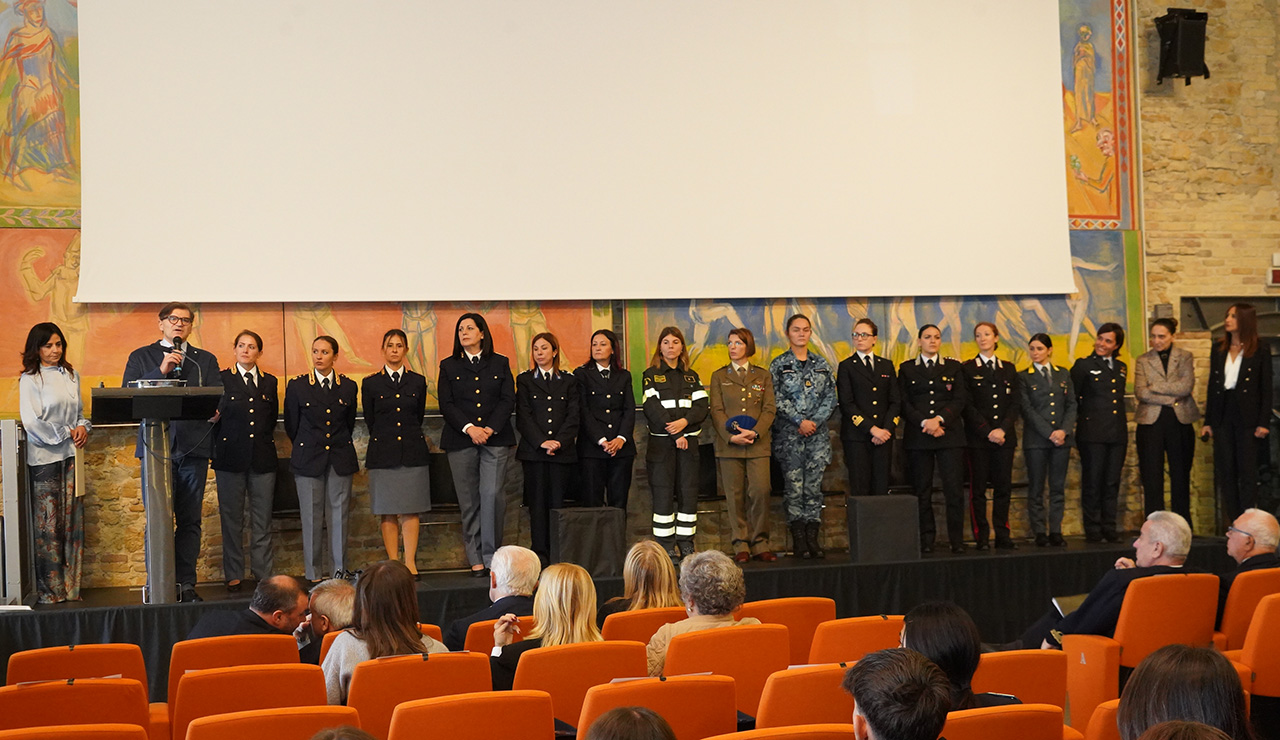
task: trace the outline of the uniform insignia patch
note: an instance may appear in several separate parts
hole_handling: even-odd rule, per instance
[[[861,425],[865,421],[865,417],[861,415],[855,415],[851,418],[855,425]]]
[[[666,379],[665,375],[654,375],[653,378],[653,382],[661,383],[665,383]]]

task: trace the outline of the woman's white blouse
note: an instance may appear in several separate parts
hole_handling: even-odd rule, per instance
[[[24,373],[19,378],[20,416],[28,439],[27,464],[34,466],[57,462],[74,456],[75,448],[70,434],[78,425],[90,430],[90,423],[84,416],[78,375],[58,367],[42,366],[36,374]]]

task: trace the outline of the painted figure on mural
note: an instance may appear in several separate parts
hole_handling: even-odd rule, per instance
[[[1097,132],[1096,141],[1097,147],[1103,158],[1102,164],[1096,177],[1087,176],[1080,168],[1073,170],[1075,178],[1086,186],[1104,194],[1110,191],[1114,177],[1115,136],[1111,130],[1104,128]]]
[[[1099,264],[1090,262],[1078,257],[1072,256],[1073,276],[1077,292],[1066,296],[1066,303],[1071,313],[1068,352],[1068,357],[1075,357],[1077,344],[1081,328],[1085,329],[1090,336],[1096,335],[1096,325],[1089,315],[1090,303],[1090,292],[1081,271],[1085,270],[1103,272],[1111,272],[1117,267],[1117,263]]]
[[[7,128],[0,137],[0,157],[3,161],[3,177],[15,187],[26,192],[32,189],[23,172],[30,169],[53,176],[58,181],[73,182],[73,162],[68,141],[62,88],[78,86],[70,73],[58,38],[46,23],[44,0],[18,0],[12,10],[23,18],[23,25],[9,32],[0,63],[0,84],[16,72],[17,80],[12,92],[7,119]]]
[[[299,342],[299,347],[310,347],[313,338],[322,335],[331,336],[340,346],[349,348],[346,353],[348,363],[358,367],[372,367],[371,363],[359,357],[352,348],[353,344],[334,315],[329,303],[297,303],[292,306],[293,321]]]
[[[1071,130],[1073,132],[1081,130],[1085,124],[1098,125],[1095,106],[1095,79],[1097,64],[1097,54],[1092,41],[1093,31],[1089,24],[1081,24],[1078,30],[1078,40],[1073,49],[1072,56],[1074,107],[1075,122]]]
[[[789,319],[796,314],[802,314],[809,318],[812,331],[809,344],[814,350],[831,364],[836,364],[839,355],[818,334],[823,333],[831,337],[835,335],[826,327],[818,301],[814,299],[792,298],[790,299],[766,300],[764,308],[764,330],[763,335],[770,346],[778,346],[785,343],[789,345],[788,326]]]
[[[66,334],[67,354],[78,358],[85,357],[84,349],[89,327],[89,315],[82,304],[73,301],[77,289],[80,260],[80,236],[78,232],[67,247],[62,262],[42,278],[37,274],[35,263],[46,254],[42,247],[33,247],[24,252],[19,263],[19,274],[28,297],[35,303],[49,297],[49,319],[60,326]]]
[[[691,363],[695,362],[707,347],[707,343],[716,321],[721,320],[727,321],[731,327],[740,327],[745,325],[734,306],[726,301],[714,299],[695,299],[690,301],[688,314],[693,323],[691,339],[688,349]]]
[[[534,301],[510,301],[508,305],[509,322],[512,333],[516,359],[516,367],[528,367],[531,360],[530,348],[536,335],[548,332],[547,321],[539,303]]]
[[[919,346],[918,340],[919,324],[916,313],[918,303],[923,305],[920,299],[912,297],[892,298],[892,306],[890,316],[890,329],[888,333],[886,345],[886,356],[892,359],[896,355],[894,350],[898,345],[898,337],[905,331],[909,338],[904,357],[912,357]],[[960,316],[961,299],[942,298],[937,301],[940,315],[936,324],[945,333],[949,332],[952,349],[952,357],[959,358],[962,353],[962,324]]]
[[[427,371],[437,369],[438,363],[435,333],[437,318],[431,304],[427,302],[407,302],[402,304],[403,317],[402,327],[409,340],[409,352],[406,362],[413,371],[426,376],[427,395],[436,396],[436,381],[432,374],[428,376]]]

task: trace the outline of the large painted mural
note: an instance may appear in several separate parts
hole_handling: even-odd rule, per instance
[[[307,370],[310,340],[320,333],[336,337],[342,347],[338,370],[358,378],[381,365],[380,338],[388,328],[402,328],[410,338],[410,366],[428,376],[433,393],[435,368],[452,347],[452,328],[459,314],[473,310],[487,315],[499,351],[511,357],[516,370],[529,367],[529,340],[546,329],[559,335],[568,364],[584,362],[591,330],[623,324],[630,366],[647,366],[652,342],[663,325],[680,325],[689,339],[694,366],[704,377],[727,361],[724,337],[731,326],[748,326],[757,335],[762,364],[786,348],[783,327],[789,314],[806,313],[813,320],[815,349],[833,362],[848,356],[853,322],[866,315],[880,325],[879,351],[899,363],[915,355],[918,327],[931,322],[942,328],[945,353],[965,359],[975,353],[971,332],[976,321],[992,320],[1001,331],[1001,356],[1025,366],[1027,338],[1040,331],[1054,337],[1056,363],[1066,364],[1090,351],[1097,325],[1116,320],[1128,329],[1143,326],[1141,236],[1138,232],[1131,74],[1130,24],[1126,0],[1060,0],[1064,156],[1075,292],[1065,295],[1035,295],[812,299],[802,297],[629,302],[623,316],[615,316],[607,302],[536,303],[532,302],[200,305],[194,343],[229,358],[232,339],[241,328],[257,330],[267,344],[262,366],[283,377]],[[0,416],[16,416],[18,356],[28,328],[38,321],[53,320],[66,331],[70,358],[84,374],[86,387],[118,384],[128,351],[158,337],[154,305],[84,305],[73,302],[80,268],[79,79],[75,0],[0,0],[0,27],[6,38],[0,69],[0,221],[0,269],[0,347],[7,348],[10,372],[0,372]],[[1125,349],[1141,352],[1142,330]]]

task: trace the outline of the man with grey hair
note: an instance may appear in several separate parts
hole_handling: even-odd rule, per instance
[[[468,616],[453,621],[444,635],[444,643],[449,649],[454,651],[463,649],[467,631],[473,623],[500,618],[504,615],[531,616],[533,608],[533,595],[541,570],[541,563],[536,553],[524,547],[509,545],[498,548],[494,553],[490,566],[489,600],[493,603],[488,607]]]
[[[332,578],[315,585],[311,590],[309,597],[309,614],[299,630],[299,634],[310,638],[300,649],[300,661],[305,663],[319,664],[321,647],[326,634],[343,630],[350,626],[353,620],[355,593],[354,585],[348,580],[340,578]]]
[[[661,676],[665,662],[665,655],[671,639],[684,633],[745,624],[760,624],[759,620],[751,617],[738,621],[732,615],[745,601],[745,582],[741,569],[723,552],[711,550],[696,553],[682,560],[678,585],[689,617],[681,621],[664,625],[654,634],[647,647],[648,672],[650,676]]]
[[[1220,588],[1216,623],[1220,628],[1227,598],[1235,577],[1242,572],[1280,567],[1280,558],[1277,554],[1277,545],[1280,540],[1280,527],[1275,516],[1263,510],[1251,508],[1243,512],[1228,528],[1226,536],[1227,553],[1238,563],[1237,571],[1219,576]]]
[[[1078,609],[1062,617],[1054,608],[1027,630],[1018,642],[1024,648],[1060,649],[1063,636],[1067,634],[1091,634],[1113,637],[1127,588],[1133,581],[1147,576],[1185,572],[1183,566],[1190,550],[1192,536],[1190,526],[1182,516],[1168,511],[1157,511],[1148,516],[1134,542],[1135,558],[1121,557],[1115,562],[1114,567],[1098,582]]]

